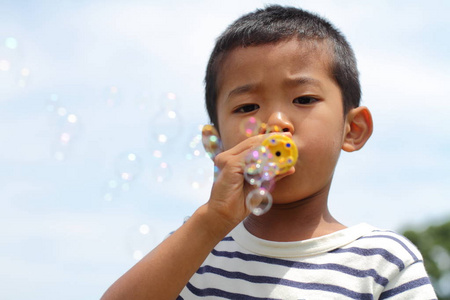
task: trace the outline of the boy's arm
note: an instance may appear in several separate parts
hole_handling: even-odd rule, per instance
[[[210,200],[196,211],[181,227],[146,256],[120,278],[107,290],[101,299],[175,299],[217,243],[221,240],[250,213],[245,206],[245,198],[247,186],[244,182],[243,171],[245,157],[249,150],[260,144],[265,136],[259,135],[245,140],[231,149],[216,156],[215,163],[220,168],[220,173],[212,188]]]
[[[208,211],[208,206],[204,205],[198,209],[186,223],[176,231],[120,278],[107,290],[101,299],[175,299],[184,287],[190,278],[200,266],[214,246],[232,229],[230,225],[222,223],[219,218],[214,218],[212,213]]]

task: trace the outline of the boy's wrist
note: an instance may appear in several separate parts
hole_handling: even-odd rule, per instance
[[[202,226],[208,235],[210,235],[211,239],[215,240],[218,242],[223,239],[226,235],[240,223],[240,221],[236,219],[229,219],[224,215],[216,211],[210,207],[208,203],[201,206],[195,213],[201,221],[202,222]]]

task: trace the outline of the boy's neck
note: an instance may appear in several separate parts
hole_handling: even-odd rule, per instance
[[[327,202],[329,186],[321,192],[309,198],[300,200],[286,205],[273,205],[271,209],[265,214],[261,216],[250,215],[244,220],[244,224],[247,230],[254,235],[259,238],[272,241],[286,242],[293,241],[299,241],[321,236],[335,232],[347,228],[333,218],[328,209]]]

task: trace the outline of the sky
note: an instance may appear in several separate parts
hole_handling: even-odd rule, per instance
[[[450,56],[450,4],[446,1],[361,1],[353,0],[331,1],[147,1],[4,1],[0,2],[0,237],[0,299],[98,299],[113,282],[208,199],[212,181],[212,163],[205,155],[198,137],[202,125],[208,123],[203,101],[203,80],[206,63],[217,36],[237,17],[269,3],[297,6],[314,12],[328,19],[344,33],[356,53],[363,93],[362,103],[372,111],[375,132],[364,148],[356,153],[342,153],[329,198],[330,209],[337,219],[349,226],[363,222],[398,231],[441,223],[450,219],[450,138]]]

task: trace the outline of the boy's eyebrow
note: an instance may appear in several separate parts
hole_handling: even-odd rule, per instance
[[[322,86],[320,80],[315,79],[315,78],[303,76],[304,77],[288,78],[284,80],[284,84],[289,87],[294,87],[304,85],[312,85],[316,86],[320,88]],[[241,95],[256,89],[257,88],[257,84],[244,84],[246,85],[239,86],[235,88],[228,93],[227,99],[228,99],[233,96]]]
[[[310,85],[314,85],[319,87],[321,86],[321,82],[318,80],[314,78],[310,77],[298,77],[296,78],[289,78],[285,80],[285,84],[288,86]]]
[[[235,96],[246,93],[255,89],[256,87],[256,85],[254,84],[247,84],[245,85],[239,86],[235,88],[228,93],[227,99],[228,99],[232,96]]]

